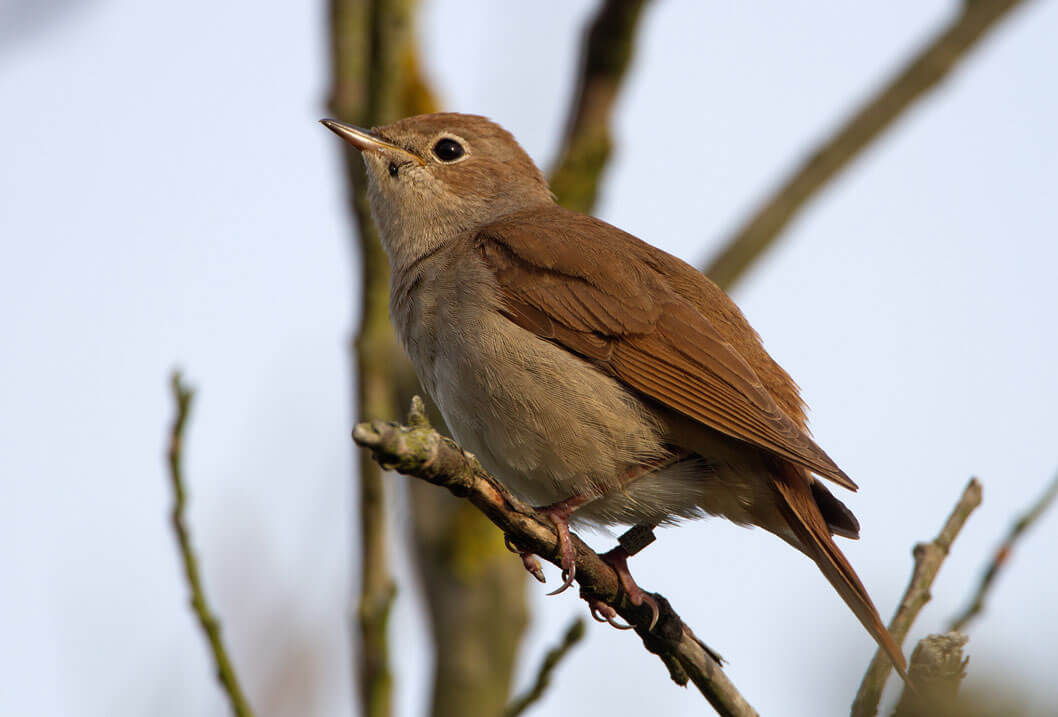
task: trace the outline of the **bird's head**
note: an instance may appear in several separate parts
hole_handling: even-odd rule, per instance
[[[439,113],[407,117],[392,124],[367,130],[326,118],[322,123],[360,151],[365,162],[372,213],[391,261],[398,265],[414,260],[448,238],[473,229],[510,213],[554,202],[544,176],[510,133],[484,117],[452,113]]]

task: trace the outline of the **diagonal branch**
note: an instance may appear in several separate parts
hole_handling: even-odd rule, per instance
[[[936,36],[872,98],[856,111],[846,124],[829,139],[809,153],[804,161],[734,235],[709,264],[704,273],[722,288],[729,290],[753,262],[773,244],[784,229],[815,194],[888,128],[911,106],[948,75],[978,42],[1012,9],[1023,0],[964,0],[961,4],[962,10],[952,23]]]
[[[178,544],[185,574],[191,593],[191,607],[207,639],[215,666],[217,677],[236,717],[252,717],[253,712],[242,691],[233,664],[222,639],[220,623],[209,606],[201,581],[198,563],[192,547],[190,533],[185,521],[186,491],[183,480],[182,464],[184,431],[189,415],[194,392],[184,386],[180,372],[174,372],[171,378],[171,389],[176,408],[176,412],[171,427],[167,455],[170,480],[174,496],[171,520]]]
[[[1056,475],[1040,498],[1015,522],[1006,538],[995,552],[986,569],[970,604],[964,612],[954,619],[948,629],[952,631],[962,631],[965,626],[983,610],[987,595],[996,578],[1008,561],[1019,538],[1039,519],[1058,496],[1058,475]]]
[[[533,684],[527,692],[514,699],[504,711],[504,717],[517,717],[522,714],[530,707],[541,699],[549,685],[554,671],[575,645],[583,639],[585,632],[585,624],[582,618],[576,618],[566,631],[561,642],[555,647],[548,651],[543,660]]]
[[[646,0],[603,0],[585,33],[578,81],[571,105],[562,147],[551,172],[550,185],[559,203],[568,208],[582,212],[590,212],[595,203],[601,178],[612,149],[610,122],[618,93],[633,54],[635,34]]]
[[[381,466],[447,488],[453,495],[469,500],[509,537],[513,544],[559,565],[558,540],[551,523],[547,518],[516,498],[486,472],[475,458],[432,429],[424,413],[422,401],[417,397],[413,400],[407,426],[379,421],[358,424],[353,433],[354,440],[371,451]],[[649,629],[653,617],[650,606],[633,606],[621,591],[616,572],[574,534],[573,539],[576,552],[576,576],[583,596],[596,597],[615,609],[639,634],[648,650],[658,655],[668,669],[673,680],[682,685],[691,680],[721,715],[753,715],[757,714],[725,676],[717,659],[690,630],[662,596],[654,595],[662,609],[654,630]]]
[[[982,494],[980,483],[975,478],[970,480],[937,537],[932,542],[916,544],[913,553],[915,562],[911,579],[903,597],[888,627],[890,633],[897,645],[902,644],[919,613],[931,598],[931,587],[953,543],[969,516],[981,504]],[[883,689],[892,669],[892,663],[882,650],[878,650],[868,668],[851,709],[851,717],[873,717],[877,713]]]

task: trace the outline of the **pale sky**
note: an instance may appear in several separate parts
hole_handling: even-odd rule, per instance
[[[7,0],[0,22],[25,23],[0,41],[0,298],[6,331],[0,356],[0,530],[4,590],[0,592],[0,715],[224,714],[201,633],[191,617],[167,518],[170,498],[162,461],[169,369],[179,364],[199,391],[187,447],[190,518],[210,594],[251,699],[284,715],[351,715],[348,600],[355,583],[350,392],[346,349],[357,307],[338,140],[319,125],[328,78],[324,4],[92,1],[29,17],[26,1]],[[772,352],[804,389],[816,439],[862,489],[840,495],[861,519],[863,539],[841,544],[887,618],[911,573],[910,546],[935,534],[970,475],[982,478],[986,500],[960,537],[911,638],[941,630],[973,589],[986,556],[1057,469],[1058,207],[1057,4],[1037,2],[1011,16],[953,75],[819,196],[733,294]],[[723,4],[662,0],[649,9],[616,119],[616,151],[597,215],[699,265],[791,166],[948,19],[957,2]],[[763,716],[846,713],[874,645],[816,568],[772,536],[712,520],[668,530],[631,567],[642,585],[665,594],[699,635],[729,660],[728,675]],[[594,2],[490,3],[426,0],[421,31],[428,70],[447,109],[485,114],[509,128],[544,167],[553,157],[566,108],[582,25]],[[1024,691],[1026,714],[1047,714],[1058,701],[1058,579],[1054,570],[1058,512],[1024,538],[970,636],[969,686],[997,677]],[[635,636],[593,624],[535,714],[703,714],[699,693],[676,688]],[[400,594],[393,633],[399,717],[421,714],[427,699],[429,654],[405,554],[397,553]],[[573,592],[549,598],[533,584],[533,620],[518,675],[522,686],[573,616],[587,612]],[[406,510],[393,478],[396,523]],[[602,550],[610,538],[586,536]]]

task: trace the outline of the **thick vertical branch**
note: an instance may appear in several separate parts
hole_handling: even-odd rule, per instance
[[[899,118],[912,105],[945,78],[991,29],[1013,8],[1020,4],[1022,0],[963,0],[961,13],[935,37],[873,97],[855,112],[845,125],[821,145],[809,153],[803,162],[757,210],[726,244],[706,268],[705,273],[722,288],[729,290],[753,262],[772,245],[785,228],[814,195]]]
[[[550,184],[560,204],[575,211],[590,212],[595,203],[601,178],[612,149],[610,121],[619,91],[632,56],[636,31],[646,0],[603,0],[586,31],[578,80],[568,119],[562,149],[551,173]]]
[[[332,112],[342,120],[369,126],[397,119],[402,91],[400,73],[411,37],[412,0],[331,0],[333,90],[329,104]],[[366,717],[388,717],[392,712],[392,686],[387,639],[388,619],[395,593],[386,544],[386,513],[384,484],[378,466],[359,453],[359,507],[361,582],[356,617],[355,667],[362,714]],[[362,318],[353,349],[355,365],[356,411],[357,416],[397,416],[394,367],[399,365],[401,354],[388,323],[388,265],[371,221],[366,196],[366,179],[360,158],[346,148],[345,158],[360,261]]]
[[[503,547],[502,537],[478,511],[435,490],[428,495],[413,484],[410,489],[413,545],[431,625],[435,656],[432,715],[498,714],[508,698],[517,650],[529,618],[524,573]],[[333,0],[335,87],[330,109],[341,119],[363,126],[384,124],[404,116],[436,111],[437,104],[421,73],[414,33],[416,1]],[[388,318],[389,267],[369,214],[362,161],[356,153],[346,152],[346,164],[357,231],[363,313],[354,350],[358,416],[394,416],[406,399],[420,390],[412,368],[397,343]],[[387,559],[385,496],[381,471],[366,453],[360,453],[360,549],[362,566],[358,616],[357,674],[363,713],[369,717],[390,715],[392,686],[386,632],[394,590]]]

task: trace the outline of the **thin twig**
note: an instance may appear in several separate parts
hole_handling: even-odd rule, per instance
[[[550,175],[550,186],[560,204],[575,211],[590,212],[595,203],[601,178],[612,149],[610,122],[618,93],[633,54],[635,34],[646,0],[603,0],[585,33],[578,79],[567,122],[562,147]]]
[[[452,494],[469,500],[509,537],[513,544],[559,565],[558,540],[551,521],[531,507],[516,498],[485,471],[477,460],[431,428],[424,412],[421,398],[413,399],[407,426],[379,421],[358,424],[353,433],[354,440],[371,451],[384,469],[393,470],[447,488]],[[573,540],[576,553],[576,576],[582,595],[598,599],[611,606],[639,634],[648,650],[658,655],[668,669],[672,679],[683,686],[691,679],[720,715],[753,715],[757,714],[728,680],[715,656],[699,641],[662,596],[653,595],[661,609],[656,625],[652,631],[653,612],[648,605],[634,606],[621,591],[616,573],[599,555],[574,535]]]
[[[815,194],[900,117],[911,106],[948,75],[968,53],[1007,12],[1020,4],[1022,0],[963,0],[958,17],[933,39],[875,95],[856,111],[843,127],[821,145],[809,153],[803,162],[733,235],[706,268],[705,273],[722,288],[729,290],[756,259],[774,243],[778,236]]]
[[[1006,538],[995,552],[985,570],[970,604],[965,611],[953,619],[948,629],[952,631],[962,631],[968,623],[983,610],[986,598],[998,575],[1009,561],[1016,543],[1021,536],[1042,516],[1058,495],[1058,475],[1056,475],[1042,495],[1012,526]]]
[[[547,652],[538,670],[536,678],[530,689],[513,700],[504,711],[505,717],[516,717],[524,712],[535,703],[539,701],[550,684],[553,672],[574,646],[582,640],[585,634],[585,624],[583,618],[577,618],[571,624],[565,633],[560,643]]]
[[[954,541],[971,513],[982,502],[981,484],[973,477],[969,482],[938,535],[933,541],[917,544],[913,550],[914,566],[910,581],[902,599],[888,627],[890,633],[897,645],[902,644],[919,613],[931,598],[931,587]],[[878,650],[871,662],[862,681],[851,711],[852,717],[873,717],[877,713],[883,689],[892,669],[892,663],[884,651]]]
[[[253,712],[242,691],[233,665],[221,636],[221,626],[208,604],[201,581],[197,559],[191,546],[191,539],[184,515],[187,495],[183,480],[182,455],[184,432],[193,399],[193,391],[184,386],[179,372],[173,372],[171,379],[171,389],[176,408],[176,412],[171,427],[167,455],[170,480],[174,496],[171,520],[178,544],[185,574],[191,593],[191,606],[209,643],[219,682],[230,703],[233,714],[239,717],[251,717]]]

